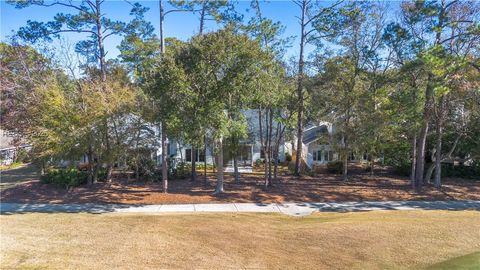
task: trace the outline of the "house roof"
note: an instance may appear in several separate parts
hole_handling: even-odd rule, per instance
[[[309,129],[304,132],[303,141],[304,144],[307,145],[315,141],[323,134],[328,134],[328,127],[325,125],[321,125]]]

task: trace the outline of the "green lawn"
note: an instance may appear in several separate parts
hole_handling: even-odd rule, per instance
[[[97,269],[129,269],[188,268],[219,269],[231,268],[280,269],[448,269],[456,268],[475,269],[479,267],[478,256],[480,249],[480,213],[476,211],[374,211],[351,213],[320,213],[300,218],[271,214],[180,214],[158,215],[120,214],[19,214],[0,216],[1,232],[0,251],[1,269]]]
[[[473,253],[458,257],[447,260],[431,266],[427,269],[430,270],[448,270],[455,269],[472,270],[476,270],[480,269],[480,252],[476,252],[474,253]]]

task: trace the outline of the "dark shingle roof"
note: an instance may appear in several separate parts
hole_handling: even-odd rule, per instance
[[[328,134],[328,129],[326,125],[322,125],[310,129],[304,132],[303,141],[304,144],[308,144],[316,140],[323,134]]]

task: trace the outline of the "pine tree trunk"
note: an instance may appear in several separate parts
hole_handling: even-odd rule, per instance
[[[206,5],[206,1],[203,1],[203,3],[200,15],[200,20],[199,35],[201,35],[203,34],[205,19]]]
[[[435,170],[436,164],[436,162],[432,162],[428,168],[426,174],[425,173],[424,183],[427,184],[431,182],[431,178],[434,170]]]
[[[164,28],[164,17],[165,19],[164,10],[164,5],[163,0],[159,0],[159,8],[160,16],[159,20],[160,36],[160,47],[162,55],[164,52],[165,54],[165,47]]]
[[[218,153],[217,156],[217,183],[216,188],[214,194],[223,193],[224,191],[223,180],[223,139],[224,138],[220,137],[217,142]]]
[[[369,158],[371,158],[371,162],[369,163],[371,163],[370,168],[371,166],[370,171],[370,176],[373,176],[374,174],[374,168],[375,164],[374,160],[373,155]]]
[[[168,175],[167,158],[168,152],[166,140],[167,140],[166,130],[166,126],[165,122],[162,122],[162,129],[161,133],[162,139],[161,138],[162,150],[162,182],[163,192],[166,193],[168,192]]]
[[[268,173],[268,185],[271,186],[272,184],[272,160],[273,156],[272,149],[272,144],[273,124],[273,110],[271,109],[269,109],[269,119],[268,128],[269,130],[268,134],[267,149],[269,153]]]
[[[207,180],[208,182],[207,177],[207,143],[206,136],[205,134],[204,141],[204,145],[205,143],[204,148],[204,185],[206,188],[207,184]]]
[[[437,111],[436,138],[436,157],[435,164],[436,162],[435,179],[435,187],[440,189],[441,185],[441,176],[442,148],[443,123],[443,114],[445,99],[445,95],[441,95],[439,107]]]
[[[138,156],[135,162],[135,177],[136,181],[139,181],[140,179],[139,175],[139,171],[138,160],[137,162]]]
[[[88,185],[92,185],[93,184],[94,168],[93,155],[92,146],[89,146],[89,151],[87,155],[88,157],[88,172],[87,183]]]
[[[417,158],[416,163],[415,176],[416,188],[420,189],[423,184],[424,180],[425,155],[426,140],[427,138],[429,126],[429,122],[431,118],[431,104],[433,95],[433,91],[432,86],[428,83],[426,90],[425,104],[424,105],[423,121],[421,129],[417,143]],[[433,79],[429,75],[429,80]]]
[[[107,165],[107,171],[106,182],[111,182],[112,180],[113,166],[111,162],[110,161]]]
[[[348,150],[348,146],[346,138],[344,138],[344,150],[343,165],[343,169],[342,173],[343,181],[348,181],[348,157],[349,155]]]
[[[234,168],[234,178],[235,184],[240,184],[240,177],[238,167],[238,160],[236,155],[235,154],[233,158]]]
[[[297,127],[297,150],[295,164],[295,169],[294,171],[295,175],[300,175],[301,163],[302,158],[303,142],[303,129],[304,107],[303,95],[304,63],[304,49],[306,42],[306,35],[307,35],[305,30],[306,24],[305,22],[307,14],[307,1],[302,1],[302,11],[300,23],[301,27],[300,44],[300,49],[298,71],[298,75],[297,94],[298,104]]]
[[[93,184],[98,183],[98,174],[100,167],[100,161],[98,160],[94,168],[93,175],[93,183],[95,183]]]
[[[411,152],[412,150],[411,156],[412,154],[411,161],[411,167],[410,180],[412,188],[415,188],[416,184],[415,183],[415,178],[416,160],[416,147],[417,136],[415,131],[412,138],[412,147]]]
[[[191,181],[194,182],[196,181],[196,159],[197,155],[196,154],[196,150],[194,146],[192,144],[191,151]]]

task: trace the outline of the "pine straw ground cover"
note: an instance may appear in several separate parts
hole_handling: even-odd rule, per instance
[[[441,268],[450,265],[456,265],[465,269],[477,269],[480,265],[480,211],[373,211],[350,213],[319,213],[302,218],[271,214],[183,214],[171,215],[105,214],[20,214],[0,216],[1,227],[0,256],[0,269],[193,269],[404,269]]]
[[[145,204],[184,203],[235,202],[303,202],[366,201],[397,200],[480,200],[480,180],[446,179],[441,190],[437,190],[431,185],[426,187],[420,192],[413,191],[410,186],[407,178],[395,176],[390,174],[382,174],[371,176],[367,174],[355,174],[351,176],[349,182],[343,182],[340,176],[325,174],[321,174],[313,177],[305,176],[300,178],[289,176],[281,176],[280,180],[267,190],[264,189],[262,175],[244,174],[241,179],[241,184],[234,184],[231,176],[226,176],[225,193],[220,195],[213,195],[215,180],[212,174],[209,178],[209,183],[206,188],[200,175],[196,183],[192,183],[188,180],[169,180],[169,194],[163,194],[160,182],[149,182],[130,180],[120,177],[109,183],[100,183],[93,186],[82,186],[68,191],[63,188],[41,183],[37,180],[18,184],[8,189],[1,191],[0,195],[3,202],[37,203],[106,203]]]

